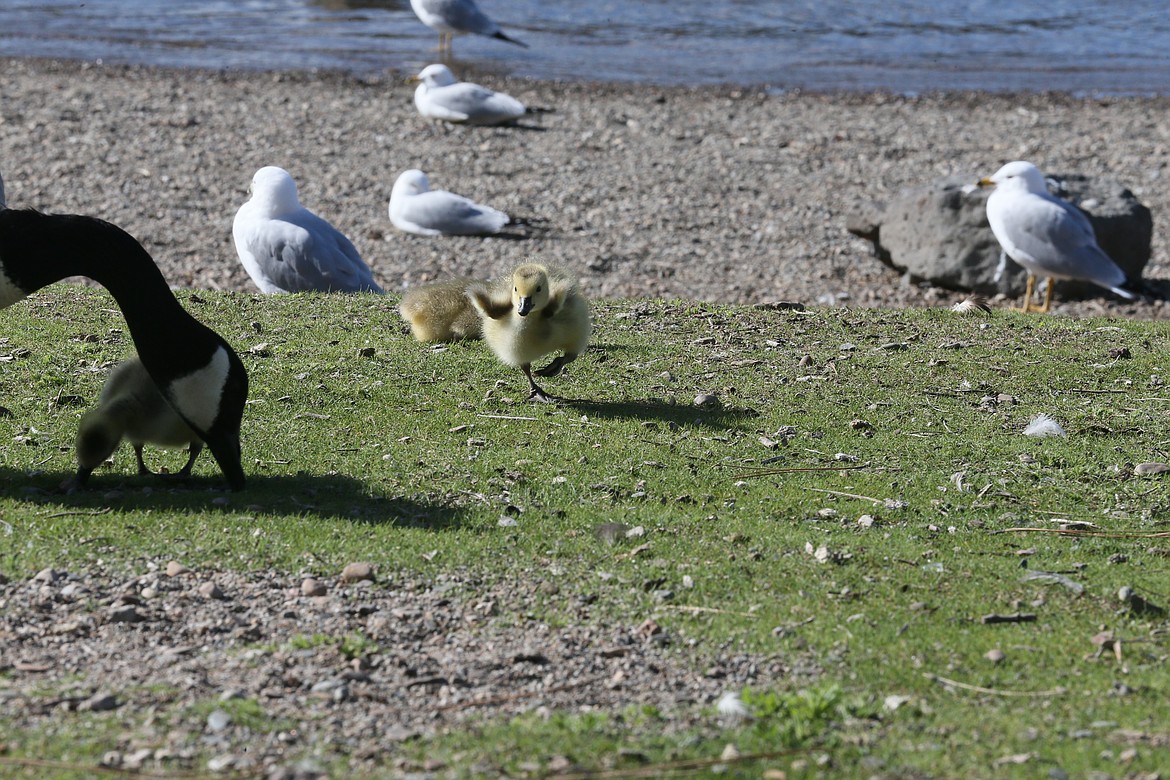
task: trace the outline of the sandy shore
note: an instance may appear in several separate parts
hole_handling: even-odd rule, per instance
[[[233,250],[230,225],[257,167],[280,164],[297,178],[303,203],[348,233],[387,291],[450,274],[492,275],[529,256],[575,268],[589,294],[610,297],[656,296],[750,303],[781,299],[862,306],[928,306],[959,299],[956,293],[908,285],[870,256],[869,244],[845,232],[845,219],[857,203],[953,173],[989,174],[1009,159],[1029,159],[1048,169],[1112,176],[1130,187],[1155,215],[1154,247],[1147,277],[1168,278],[1165,177],[1170,159],[1170,99],[1077,99],[1060,95],[1000,96],[968,93],[905,98],[877,94],[775,95],[731,88],[692,90],[638,86],[492,80],[489,84],[534,105],[556,109],[531,129],[438,128],[416,114],[410,84],[392,74],[372,79],[333,74],[222,73],[0,59],[0,161],[11,206],[100,215],[142,239],[173,285],[254,291]],[[428,172],[434,188],[450,189],[516,215],[544,221],[524,239],[430,239],[400,234],[388,223],[387,202],[396,174],[413,166]],[[1133,305],[1102,298],[1060,304],[1065,313],[1170,318],[1162,301]]]

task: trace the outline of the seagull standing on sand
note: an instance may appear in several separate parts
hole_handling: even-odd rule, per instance
[[[1043,175],[1036,166],[1028,162],[1016,161],[1007,164],[990,177],[979,179],[978,186],[995,186],[987,201],[986,210],[991,229],[1007,255],[1027,270],[1028,274],[1024,304],[1020,310],[1046,312],[1050,309],[1054,279],[1085,280],[1109,290],[1126,299],[1133,300],[1138,296],[1125,287],[1132,285],[1125,273],[1097,244],[1094,231],[1088,217],[1073,205],[1050,194]],[[1044,305],[1039,308],[1031,304],[1037,275],[1047,277]]]
[[[372,273],[348,238],[329,223],[302,206],[299,201],[295,182],[286,170],[269,165],[256,172],[251,185],[252,197],[237,212],[233,225],[233,237],[240,260],[255,284],[265,293],[287,293],[309,291],[333,292],[383,292],[373,279]]]
[[[508,215],[491,207],[479,204],[465,197],[442,190],[430,190],[427,175],[418,169],[411,169],[400,174],[393,187],[389,204],[389,217],[394,226],[405,232],[426,236],[453,235],[488,235],[498,233],[509,221]]]
[[[411,6],[419,20],[439,33],[439,53],[450,53],[453,35],[472,33],[498,39],[527,48],[526,44],[505,34],[498,25],[481,11],[473,0],[411,0]]]
[[[515,98],[469,82],[459,82],[447,66],[440,64],[432,64],[422,70],[416,78],[420,83],[413,96],[416,107],[423,117],[459,124],[482,125],[497,125],[515,121],[526,114],[526,106]]]

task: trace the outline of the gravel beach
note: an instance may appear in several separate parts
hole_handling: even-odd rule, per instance
[[[455,274],[489,277],[530,256],[578,271],[591,296],[684,298],[743,304],[779,300],[868,307],[937,306],[962,298],[961,294],[907,283],[872,257],[868,243],[845,232],[846,218],[858,205],[949,174],[989,175],[1008,159],[1029,159],[1046,169],[1110,176],[1127,185],[1154,214],[1153,256],[1145,277],[1167,278],[1165,173],[1170,157],[1170,99],[1081,99],[1057,94],[1007,95],[963,93],[902,97],[880,94],[771,94],[735,87],[694,89],[490,79],[473,73],[457,74],[512,94],[528,104],[555,110],[527,122],[529,128],[440,127],[417,115],[405,73],[363,78],[333,73],[207,72],[30,60],[0,60],[0,161],[11,206],[100,216],[126,228],[146,245],[173,286],[256,291],[237,260],[230,227],[256,168],[279,164],[297,179],[303,203],[348,234],[387,291]],[[509,238],[423,238],[400,233],[389,224],[387,205],[394,178],[411,166],[427,171],[433,188],[451,190],[531,221]],[[1057,312],[1148,318],[1170,316],[1162,301],[1129,304],[1107,297],[1064,301],[1058,292]]]
[[[686,298],[728,303],[800,302],[810,306],[917,307],[950,305],[963,294],[907,282],[872,257],[870,244],[846,232],[846,218],[860,205],[948,175],[991,175],[1005,160],[1028,159],[1047,169],[1112,177],[1129,187],[1154,214],[1153,254],[1146,279],[1170,281],[1164,179],[1170,159],[1170,99],[1083,99],[1060,95],[771,94],[736,87],[693,89],[510,80],[460,73],[552,111],[515,128],[438,127],[416,115],[405,73],[366,79],[334,73],[205,72],[0,58],[0,161],[10,206],[100,216],[140,238],[173,286],[258,293],[237,259],[230,230],[256,168],[278,164],[297,178],[302,202],[349,235],[388,293],[452,275],[492,276],[529,257],[577,271],[589,296]],[[447,768],[409,761],[398,746],[482,719],[574,708],[615,713],[635,703],[655,705],[672,718],[668,733],[719,727],[709,712],[720,694],[759,681],[816,679],[822,659],[725,653],[718,659],[691,658],[682,640],[640,616],[624,625],[599,626],[582,600],[577,625],[558,630],[524,616],[543,579],[486,588],[474,572],[350,583],[339,575],[311,583],[288,572],[192,572],[161,560],[80,571],[0,572],[0,641],[0,707],[11,707],[35,734],[69,730],[64,713],[94,711],[128,719],[125,731],[103,760],[110,771],[188,768],[271,778],[321,778],[331,766],[369,773],[438,776]],[[416,166],[429,174],[432,187],[457,192],[528,221],[510,237],[431,239],[400,233],[388,222],[387,203],[396,175]],[[1165,301],[1065,300],[1057,290],[1057,313],[1170,319]],[[238,699],[261,702],[265,715],[288,725],[263,738],[228,715]],[[295,637],[349,635],[363,631],[383,648],[375,655],[335,643],[299,647]],[[46,765],[6,757],[0,744],[0,766],[23,766],[29,776]],[[533,765],[532,774],[573,769],[566,760]],[[145,724],[130,722],[136,712],[152,713]],[[47,700],[49,682],[63,693]]]

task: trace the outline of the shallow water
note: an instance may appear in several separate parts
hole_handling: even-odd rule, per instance
[[[722,83],[816,90],[887,90],[910,94],[940,89],[1060,91],[1094,94],[1170,94],[1170,17],[1162,0],[1109,3],[1051,0],[932,3],[914,0],[863,3],[840,0],[595,0],[480,0],[481,8],[530,49],[474,36],[456,39],[454,65],[526,77],[690,85]],[[325,68],[364,73],[417,70],[434,60],[437,36],[416,19],[407,0],[4,0],[0,5],[0,56],[40,56],[186,67],[284,69]]]

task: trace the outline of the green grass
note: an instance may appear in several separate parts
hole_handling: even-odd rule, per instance
[[[614,712],[582,725],[575,716],[473,724],[426,749],[459,772],[483,764],[518,772],[515,759],[561,739],[584,766],[712,758],[729,741],[744,751],[801,747],[798,757],[732,766],[749,777],[776,766],[795,776],[1037,777],[1057,767],[1075,777],[1097,772],[1134,778],[1170,765],[1170,683],[1165,616],[1128,612],[1115,596],[1122,585],[1170,609],[1170,542],[1153,534],[1167,531],[1167,476],[1133,476],[1133,464],[1168,460],[1170,326],[1164,323],[1067,319],[1000,312],[986,319],[936,311],[821,310],[792,312],[657,301],[596,302],[594,346],[546,389],[576,400],[552,408],[527,403],[524,376],[501,365],[477,342],[436,349],[413,342],[397,315],[395,298],[179,293],[186,306],[235,345],[251,374],[243,440],[248,490],[227,494],[211,457],[200,457],[192,490],[172,490],[137,476],[127,447],[76,496],[52,492],[74,469],[71,444],[80,415],[100,390],[105,367],[133,350],[119,313],[102,291],[58,285],[3,313],[7,342],[0,344],[0,402],[12,412],[0,425],[0,573],[25,579],[44,566],[79,570],[97,560],[132,571],[142,559],[178,559],[191,566],[337,573],[351,560],[368,560],[384,572],[428,575],[466,567],[486,581],[555,579],[560,589],[532,589],[532,613],[555,626],[579,620],[568,593],[593,595],[589,618],[602,624],[654,615],[699,656],[742,651],[810,660],[821,671],[809,697],[833,696],[825,708],[666,741],[653,716]],[[799,711],[801,683],[778,680],[774,689],[750,691],[764,709]],[[1029,439],[1021,430],[1039,412],[1058,419],[1068,438]],[[1090,638],[1105,628],[1125,639],[1123,661],[1096,653]],[[1010,530],[1022,527],[1056,530],[1060,519],[1093,522],[1101,537]],[[600,542],[594,530],[611,521],[646,529],[640,538]],[[1035,570],[1061,573],[1084,587],[1084,593],[1023,575]],[[1031,623],[982,624],[981,615],[1035,614]],[[147,462],[179,468],[185,455],[148,450]],[[720,408],[695,407],[700,391],[718,395]],[[676,595],[666,607],[652,593],[664,587]],[[992,648],[1007,654],[998,665],[983,657]],[[1032,754],[1023,765],[1001,761],[1016,754]],[[953,687],[939,677],[996,692]]]

